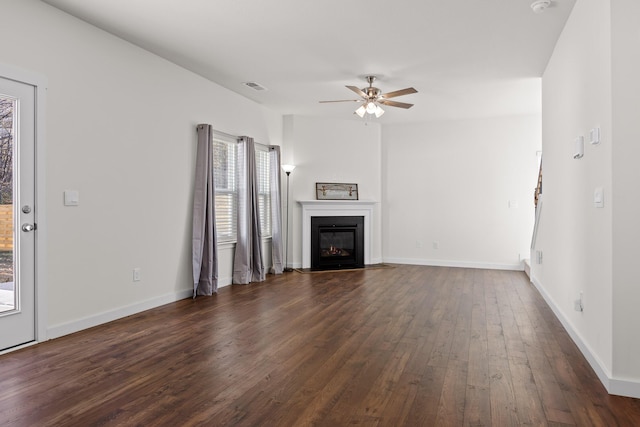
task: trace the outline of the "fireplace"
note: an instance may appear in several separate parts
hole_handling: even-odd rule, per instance
[[[375,206],[377,202],[369,200],[298,200],[297,202],[302,208],[301,246],[302,260],[301,267],[304,269],[311,269],[311,220],[315,217],[339,217],[343,216],[356,217],[364,217],[364,222],[363,230],[364,238],[363,260],[364,265],[369,265],[375,262],[372,257],[375,236],[373,235],[374,225],[374,214]]]
[[[311,270],[323,270],[353,268],[364,268],[364,216],[316,216],[311,218]]]

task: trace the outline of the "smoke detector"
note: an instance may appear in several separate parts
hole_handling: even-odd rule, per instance
[[[531,7],[534,13],[538,14],[543,12],[544,10],[550,6],[551,2],[551,0],[536,0],[531,3]]]

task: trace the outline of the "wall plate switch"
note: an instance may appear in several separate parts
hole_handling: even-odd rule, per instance
[[[589,141],[592,145],[596,145],[600,143],[600,129],[601,128],[598,127],[591,129],[589,135]]]
[[[64,205],[67,206],[78,206],[79,204],[79,192],[76,190],[65,190],[64,193]]]
[[[594,191],[594,207],[599,208],[603,208],[604,206],[604,192],[603,187],[596,187]]]
[[[584,155],[584,136],[580,136],[574,139],[574,151],[573,158],[576,159],[581,159]]]

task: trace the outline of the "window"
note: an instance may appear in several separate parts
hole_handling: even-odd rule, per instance
[[[259,211],[260,221],[263,238],[267,237],[271,237],[271,215],[270,162],[270,154],[267,147],[256,143],[256,168],[258,187]]]
[[[232,242],[236,241],[237,231],[237,192],[235,167],[237,155],[237,143],[235,138],[214,132],[213,139],[213,163],[215,186],[215,207],[217,234],[217,238],[218,242]]]
[[[213,167],[215,183],[215,206],[217,237],[218,242],[235,242],[237,238],[237,219],[238,199],[236,169],[237,155],[237,138],[233,136],[214,131],[213,140]],[[256,169],[258,185],[259,213],[263,238],[271,237],[270,153],[267,146],[256,144]]]

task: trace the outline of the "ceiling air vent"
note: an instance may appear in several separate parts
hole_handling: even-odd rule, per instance
[[[258,83],[254,82],[244,82],[243,84],[248,87],[254,90],[259,91],[264,91],[268,89]]]

